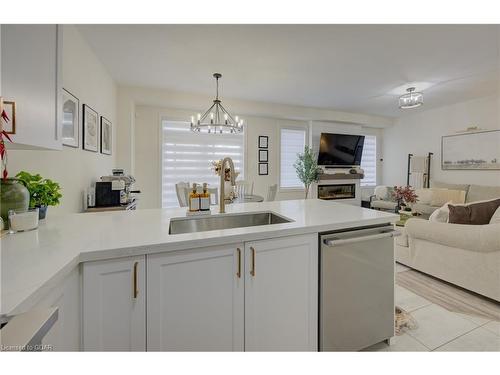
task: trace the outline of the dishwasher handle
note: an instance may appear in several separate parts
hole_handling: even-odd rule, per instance
[[[370,235],[357,237],[346,239],[326,239],[322,242],[329,247],[344,245],[354,243],[362,242],[371,240],[375,240],[379,239],[396,237],[401,235],[400,231],[393,230],[384,232]]]

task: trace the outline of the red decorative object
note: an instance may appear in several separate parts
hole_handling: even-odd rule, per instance
[[[4,180],[8,177],[7,164],[7,151],[5,145],[4,136],[9,142],[13,143],[7,132],[3,130],[3,127],[0,127],[0,156],[3,172],[2,171],[2,176]],[[7,124],[10,120],[6,112],[2,109],[1,118],[1,120],[5,121]]]
[[[399,202],[403,202],[407,204],[410,203],[416,203],[417,201],[418,196],[416,195],[415,190],[410,187],[412,186],[394,186],[394,190],[393,195],[395,199]]]

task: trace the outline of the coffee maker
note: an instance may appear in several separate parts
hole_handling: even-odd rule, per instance
[[[137,198],[135,194],[139,194],[140,190],[133,190],[132,187],[136,180],[132,175],[125,175],[123,169],[112,169],[112,175],[108,176],[102,176],[100,181],[95,182],[95,207],[124,207],[124,209],[135,209],[136,202]]]

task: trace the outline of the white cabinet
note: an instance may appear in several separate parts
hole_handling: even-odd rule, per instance
[[[34,148],[61,149],[61,103],[62,39],[62,29],[56,25],[1,25],[1,92],[5,101],[15,101],[16,109],[16,134],[11,136],[14,146],[8,143],[7,147],[18,148]]]
[[[39,308],[58,307],[58,318],[55,324],[42,340],[44,346],[43,350],[52,351],[79,351],[81,342],[81,318],[80,268],[76,267],[66,278],[49,292],[34,308]]]
[[[168,253],[161,253],[148,256],[147,265],[147,351],[242,351],[244,342],[244,304],[243,243]]]
[[[310,351],[317,350],[318,284],[318,266],[317,233],[273,239],[153,254],[145,256],[83,263],[83,342],[85,350],[203,351]],[[134,285],[138,285],[139,295],[134,299]]]
[[[146,298],[145,256],[139,256],[90,262],[83,263],[83,348],[87,351],[142,351],[146,350],[145,334],[146,324],[145,308]]]
[[[245,243],[245,351],[317,351],[318,283],[318,238],[316,234],[307,234]]]

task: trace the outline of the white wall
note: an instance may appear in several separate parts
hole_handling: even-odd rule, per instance
[[[9,150],[9,175],[14,176],[19,170],[24,170],[34,173],[39,173],[43,176],[59,182],[62,187],[63,198],[60,206],[49,208],[49,215],[76,212],[80,212],[82,208],[82,194],[83,190],[102,175],[111,173],[111,169],[115,166],[116,152],[115,144],[113,144],[112,156],[105,155],[64,146],[62,151]],[[116,115],[116,86],[113,80],[74,26],[67,25],[63,27],[63,86],[80,99],[80,105],[85,103],[89,105],[100,114],[109,119],[113,124],[113,139],[116,139],[117,128]]]
[[[441,170],[441,136],[453,134],[470,126],[477,126],[483,129],[500,129],[499,106],[499,97],[493,96],[469,101],[430,110],[417,109],[413,112],[408,111],[408,115],[398,118],[393,126],[383,130],[384,145],[383,150],[383,183],[387,185],[399,185],[406,184],[407,162],[408,153],[421,156],[425,156],[429,152],[433,152],[431,175],[431,183],[436,180],[452,183],[466,183],[486,185],[500,185],[500,171],[454,170]]]

